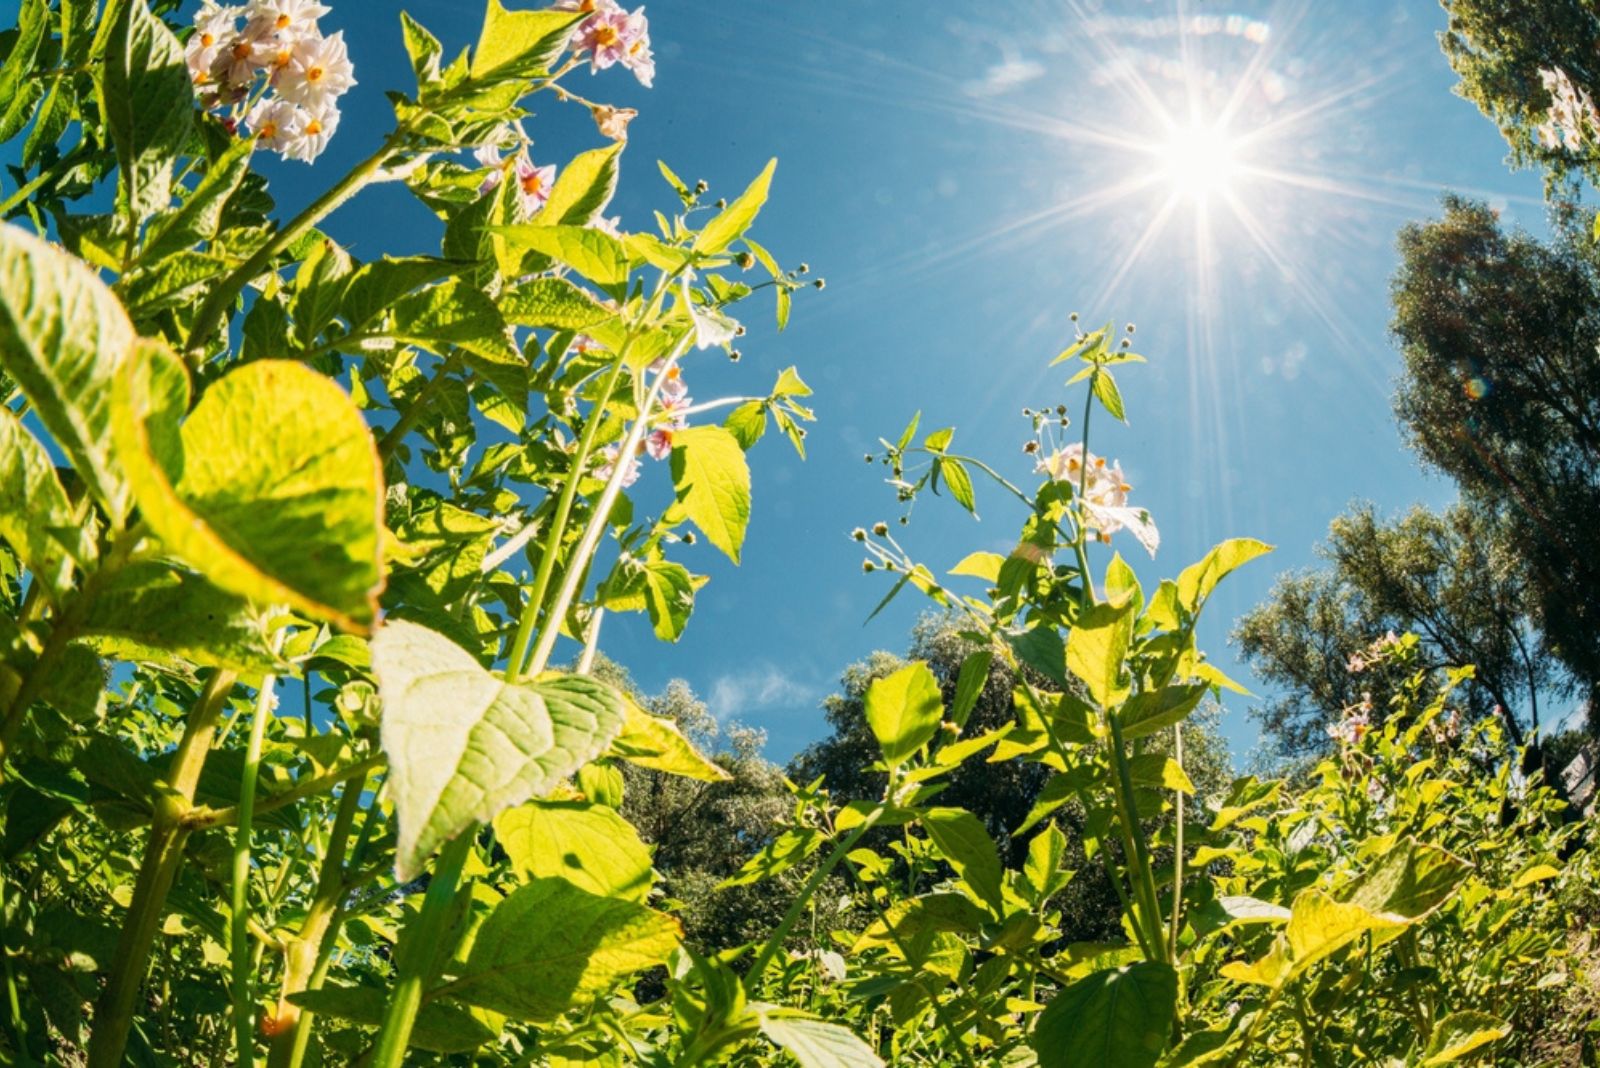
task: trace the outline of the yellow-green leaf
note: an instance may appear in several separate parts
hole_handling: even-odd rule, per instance
[[[744,453],[732,433],[720,426],[706,425],[673,432],[671,471],[678,500],[688,517],[712,544],[738,563],[750,516],[751,500],[751,477]]]
[[[693,251],[702,254],[713,254],[722,251],[747,231],[766,201],[777,160],[772,159],[757,178],[732,202],[700,231],[693,244]]]
[[[886,764],[891,768],[899,767],[934,736],[943,715],[942,695],[937,681],[926,663],[916,662],[871,683],[865,695],[865,718],[880,746]]]
[[[641,767],[708,782],[731,781],[727,771],[702,755],[670,720],[647,713],[632,701],[624,698],[625,719],[621,732],[612,744],[608,754]]]
[[[501,812],[493,821],[495,837],[507,854],[514,870],[524,879],[558,877],[599,896],[644,901],[653,883],[651,854],[631,825],[611,807],[587,802],[536,800]]]
[[[1452,1063],[1510,1034],[1512,1026],[1496,1017],[1479,1011],[1463,1011],[1448,1015],[1435,1025],[1424,1053],[1420,1068],[1429,1068]]]

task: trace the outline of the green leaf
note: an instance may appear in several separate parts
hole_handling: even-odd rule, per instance
[[[1130,761],[1130,776],[1135,784],[1176,791],[1190,795],[1194,794],[1194,786],[1179,763],[1170,757],[1159,753],[1147,753],[1133,757]]]
[[[1001,568],[1004,564],[1006,558],[996,553],[984,551],[977,551],[967,555],[954,567],[948,573],[957,576],[968,576],[981,579],[992,584],[998,583]]]
[[[41,44],[48,36],[50,25],[49,7],[45,0],[24,0],[18,10],[16,36],[12,39],[4,63],[0,65],[0,142],[8,141],[19,133],[33,116],[35,103],[42,92],[44,79],[33,77],[36,57]]]
[[[941,457],[938,462],[938,469],[953,497],[967,510],[975,516],[975,496],[972,480],[964,465],[957,460]]]
[[[981,821],[971,813],[957,808],[933,808],[923,814],[922,823],[938,852],[949,862],[969,888],[998,916],[1004,911],[1001,887],[1002,870],[996,846]]]
[[[496,906],[480,927],[459,977],[445,988],[451,996],[523,1020],[551,1020],[582,1000],[605,994],[622,978],[665,962],[679,944],[681,933],[677,920],[633,902],[590,894],[561,879],[539,879],[514,891]]]
[[[1100,368],[1093,378],[1092,389],[1095,397],[1110,414],[1119,421],[1126,423],[1124,404],[1120,391],[1110,371]]]
[[[419,94],[439,78],[439,68],[443,50],[442,45],[434,35],[403,10],[400,15],[404,43],[415,76]]]
[[[1099,971],[1063,989],[1039,1016],[1031,1042],[1042,1068],[1152,1068],[1169,1040],[1177,999],[1177,975],[1169,965],[1143,961],[1129,966]]]
[[[1420,1068],[1426,1068],[1453,1063],[1485,1046],[1502,1039],[1511,1033],[1511,1025],[1489,1014],[1477,1011],[1463,1011],[1450,1014],[1435,1024],[1424,1053]]]
[[[127,660],[151,661],[176,666],[217,667],[252,676],[268,672],[287,673],[290,669],[271,652],[266,618],[242,599],[221,590],[193,572],[175,570],[163,563],[148,561],[129,564],[99,589],[81,631],[84,641],[105,656]]]
[[[186,66],[184,48],[163,22],[152,14],[144,0],[125,0],[109,39],[99,80],[101,110],[117,153],[122,188],[131,218],[140,221],[168,207],[171,199],[171,164],[184,148],[191,129],[194,109],[193,89]]]
[[[751,479],[744,453],[732,433],[720,426],[706,425],[673,432],[671,471],[677,498],[689,518],[714,546],[738,564],[750,516],[751,500]]]
[[[496,838],[509,857],[513,869],[521,879],[561,878],[584,890],[603,896],[644,902],[653,884],[651,854],[631,825],[612,808],[587,802],[536,800],[501,812],[493,821]]]
[[[765,402],[758,400],[750,400],[734,408],[725,420],[723,425],[737,440],[741,448],[747,451],[757,443],[765,432],[767,423]]]
[[[552,10],[508,11],[499,0],[488,0],[483,27],[472,58],[470,74],[473,81],[491,84],[504,81],[525,79],[546,73],[565,48],[572,29],[585,17],[584,13]]]
[[[628,274],[628,252],[620,241],[598,230],[579,226],[555,225],[512,224],[492,227],[492,232],[503,238],[514,257],[532,251],[560,262],[601,287],[617,287],[626,282]]]
[[[714,254],[724,250],[748,230],[766,201],[777,160],[773,158],[745,191],[701,229],[693,244],[693,251],[700,254]]]
[[[981,695],[988,680],[990,667],[993,659],[993,651],[987,647],[969,654],[965,657],[959,670],[954,701],[950,711],[950,719],[958,726],[963,727]]]
[[[1125,740],[1141,737],[1181,722],[1190,715],[1209,690],[1206,684],[1171,685],[1160,690],[1143,692],[1128,699],[1118,712]]]
[[[1035,891],[1034,906],[1042,905],[1051,895],[1065,887],[1072,877],[1072,872],[1062,869],[1068,844],[1065,835],[1051,822],[1029,842],[1027,855],[1022,871],[1024,877]]]
[[[396,337],[443,356],[451,344],[493,363],[522,365],[523,359],[506,335],[507,323],[494,303],[476,287],[464,281],[454,281],[409,294],[394,305],[392,334]]]
[[[423,1004],[415,1019],[409,1043],[418,1049],[444,1054],[469,1053],[481,1046],[495,1042],[497,1035],[465,1008],[445,1002],[431,1001]],[[388,994],[384,988],[327,983],[320,989],[289,994],[290,1002],[312,1013],[350,1021],[370,1027],[378,1027],[383,1023]]]
[[[45,447],[29,432],[10,409],[0,405],[0,539],[10,544],[24,567],[28,569],[54,602],[67,590],[65,567],[70,560],[64,544],[74,545],[74,554],[87,561],[95,548],[75,520],[74,512]]]
[[[500,297],[500,312],[509,324],[539,328],[579,332],[613,317],[614,313],[603,306],[586,291],[563,278],[540,278],[507,290]]]
[[[805,1016],[791,1010],[765,1007],[758,1010],[759,1025],[763,1035],[776,1045],[791,1054],[802,1068],[883,1068],[884,1063],[864,1041],[846,1027]]]
[[[1397,916],[1412,921],[1425,917],[1444,904],[1467,877],[1472,867],[1468,863],[1443,849],[1407,838],[1384,854],[1341,892],[1341,898],[1374,912]]]
[[[116,298],[84,262],[10,224],[0,224],[0,366],[21,386],[46,429],[115,521],[127,513],[127,489],[110,450],[112,382],[136,340],[133,328]]]
[[[625,700],[625,721],[621,732],[612,744],[608,754],[638,766],[708,782],[732,781],[727,771],[700,754],[672,721],[646,713],[630,700]]]
[[[152,223],[141,254],[141,262],[153,262],[169,254],[187,249],[198,243],[210,241],[216,237],[224,208],[249,172],[249,163],[255,144],[250,138],[240,138],[232,143],[218,158],[210,163],[202,180],[177,209]]]
[[[618,178],[619,158],[625,142],[618,142],[606,147],[582,152],[563,168],[546,202],[534,221],[541,225],[559,224],[587,226],[602,214],[614,195]]]
[[[419,288],[452,276],[462,270],[462,265],[448,261],[424,257],[395,258],[387,257],[358,266],[347,278],[338,310],[353,333],[363,333],[408,294]]]
[[[372,659],[383,703],[382,745],[391,766],[389,786],[400,824],[395,866],[401,882],[415,877],[438,846],[505,809],[549,790],[605,750],[623,726],[624,710],[620,696],[608,686],[582,676],[561,676],[509,684],[481,667],[471,655],[441,635],[413,623],[392,620],[372,639]]]
[[[1225,541],[1217,545],[1200,561],[1181,572],[1178,582],[1178,598],[1183,607],[1193,614],[1221,580],[1240,566],[1272,550],[1272,546],[1255,539],[1240,538]]]
[[[1400,929],[1406,925],[1406,918],[1393,914],[1375,912],[1358,903],[1338,901],[1321,890],[1311,887],[1297,894],[1291,906],[1291,916],[1285,928],[1291,966],[1285,978],[1293,978],[1303,973],[1314,963],[1335,953],[1365,933]]]
[[[878,742],[887,766],[892,769],[899,767],[934,737],[943,714],[942,695],[937,681],[926,663],[917,662],[908,665],[885,677],[873,681],[867,689],[864,703],[866,720]]]
[[[784,830],[743,864],[738,872],[718,884],[716,889],[720,890],[767,881],[791,869],[815,853],[825,840],[818,828],[799,827]]]
[[[382,578],[380,559],[381,474],[376,449],[360,411],[334,382],[294,361],[262,360],[240,365],[211,385],[177,431],[175,417],[187,407],[188,384],[181,364],[166,350],[148,344],[134,366],[117,380],[114,438],[146,523],[174,555],[186,561],[218,586],[263,605],[283,604],[358,632],[372,622]]]
[[[644,576],[647,608],[656,636],[663,641],[675,642],[681,637],[693,609],[696,586],[693,577],[687,569],[678,564],[666,561],[653,561],[645,565]]]
[[[1123,664],[1129,650],[1134,620],[1132,600],[1118,604],[1109,602],[1096,604],[1083,611],[1069,633],[1066,645],[1067,668],[1086,685],[1096,703],[1107,708],[1116,705],[1127,695],[1129,686],[1123,677]]]

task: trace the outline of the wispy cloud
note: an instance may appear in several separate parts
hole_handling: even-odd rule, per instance
[[[719,676],[712,683],[706,701],[711,712],[721,721],[732,719],[751,719],[754,713],[775,708],[788,708],[814,704],[820,696],[815,688],[792,677],[775,665],[766,664]]]
[[[989,67],[980,78],[967,81],[963,87],[968,95],[976,97],[991,97],[1001,95],[1036,79],[1046,74],[1044,66],[1038,62],[1015,56],[1009,56],[1002,61]]]

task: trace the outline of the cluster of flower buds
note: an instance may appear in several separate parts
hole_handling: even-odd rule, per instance
[[[194,19],[195,28],[186,45],[187,68],[204,107],[229,110],[227,121],[236,129],[241,122],[259,144],[287,158],[311,163],[325,148],[339,125],[338,99],[356,83],[342,32],[323,36],[317,20],[331,9],[315,0],[252,0],[246,5],[225,5],[206,0]]]
[[[1128,505],[1128,495],[1132,488],[1126,481],[1119,463],[1086,452],[1080,442],[1038,457],[1035,470],[1053,480],[1069,484],[1075,492],[1082,486],[1084,521],[1096,530],[1100,539],[1108,543],[1112,534],[1127,528],[1153,558],[1159,546],[1160,534],[1147,510]]]
[[[1394,650],[1402,644],[1400,637],[1392,629],[1384,635],[1376,639],[1362,650],[1351,655],[1347,664],[1347,671],[1351,674],[1360,674],[1386,660]]]
[[[591,71],[595,73],[619,64],[633,72],[641,84],[648,88],[652,85],[655,69],[648,24],[643,7],[627,13],[615,0],[555,0],[554,9],[587,13],[587,17],[579,23],[572,37],[572,46],[575,53],[589,56]]]
[[[1544,87],[1552,99],[1546,122],[1538,127],[1537,134],[1542,147],[1551,150],[1565,149],[1572,150],[1581,146],[1586,137],[1600,133],[1600,112],[1587,92],[1575,86],[1565,71],[1558,69],[1542,69],[1540,74]]]

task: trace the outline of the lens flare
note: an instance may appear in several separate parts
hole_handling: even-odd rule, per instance
[[[1239,141],[1221,127],[1195,122],[1187,126],[1175,128],[1167,138],[1153,146],[1153,152],[1164,179],[1173,192],[1195,201],[1203,201],[1214,195],[1224,195],[1232,191],[1235,181],[1242,176]]]

